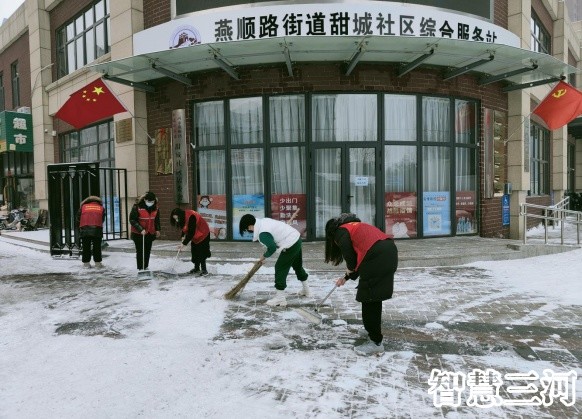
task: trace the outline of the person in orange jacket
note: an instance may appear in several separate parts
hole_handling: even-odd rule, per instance
[[[206,259],[211,256],[210,245],[210,229],[205,219],[197,212],[193,210],[183,210],[179,208],[174,208],[171,213],[170,222],[172,226],[181,229],[181,238],[182,242],[178,249],[180,250],[189,243],[191,243],[191,260],[195,267],[189,273],[207,277],[208,273],[206,263]]]
[[[135,245],[136,249],[137,270],[147,270],[149,266],[149,262],[153,241],[160,236],[161,227],[157,196],[152,192],[146,192],[133,207],[130,213],[131,234],[131,238]]]
[[[83,266],[85,268],[92,268],[90,262],[92,257],[96,268],[103,268],[102,259],[102,249],[103,223],[105,219],[105,209],[100,198],[96,196],[89,196],[83,200],[77,214],[77,226],[81,240],[82,251],[81,251]]]

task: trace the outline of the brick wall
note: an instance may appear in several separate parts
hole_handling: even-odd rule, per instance
[[[148,132],[153,133],[157,128],[170,127],[172,109],[186,107],[188,140],[192,128],[191,119],[191,101],[221,99],[230,97],[253,96],[267,94],[321,92],[366,92],[411,93],[445,95],[479,100],[482,107],[503,111],[507,111],[507,96],[501,92],[499,85],[478,86],[476,76],[464,75],[447,82],[442,82],[442,70],[427,68],[411,72],[400,78],[396,77],[398,68],[394,65],[359,64],[350,76],[344,76],[344,66],[340,64],[315,63],[294,65],[294,77],[289,77],[285,65],[260,66],[249,68],[239,68],[240,81],[234,80],[222,71],[212,71],[195,74],[192,78],[193,86],[186,87],[175,82],[158,85],[156,93],[147,94],[148,122]],[[501,204],[499,198],[481,203],[480,212],[481,224],[487,226],[481,235],[508,237],[508,229],[501,229]],[[172,203],[173,180],[171,175],[158,175],[150,173],[150,188]],[[149,160],[150,167],[154,166],[154,146],[150,145]],[[163,214],[169,214],[170,208],[165,208],[162,200]],[[479,179],[483,179],[483,167],[480,166]],[[481,180],[481,196],[483,187]],[[190,178],[190,190],[192,185]]]
[[[5,106],[5,110],[14,110],[12,103],[13,97],[12,82],[11,65],[17,60],[18,64],[20,99],[20,103],[19,107],[26,106],[31,107],[31,85],[30,62],[29,41],[28,30],[0,54],[0,72],[3,76],[3,81]]]
[[[167,22],[171,20],[171,0],[143,0],[144,24],[144,30],[161,24]]]

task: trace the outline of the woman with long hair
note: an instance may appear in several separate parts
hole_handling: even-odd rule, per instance
[[[340,216],[330,219],[326,224],[325,262],[337,266],[345,260],[347,269],[344,276],[336,280],[336,286],[343,286],[348,279],[355,280],[359,278],[356,299],[362,306],[362,321],[369,338],[368,342],[353,348],[358,354],[365,355],[380,354],[384,352],[383,337],[381,330],[382,306],[383,301],[392,298],[393,290],[394,274],[397,269],[398,261],[398,254],[396,246],[392,238],[374,226],[360,221],[355,214],[341,214]]]

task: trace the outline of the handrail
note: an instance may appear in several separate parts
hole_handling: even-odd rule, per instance
[[[547,244],[548,236],[547,226],[549,221],[556,221],[560,223],[560,230],[561,244],[564,245],[564,224],[568,222],[576,225],[577,233],[577,244],[580,245],[580,227],[582,224],[582,212],[560,208],[557,206],[568,205],[569,203],[569,196],[568,200],[564,199],[557,204],[550,206],[546,206],[528,203],[522,203],[520,206],[520,216],[524,216],[523,243],[526,244],[527,240],[527,217],[542,219],[545,220],[544,225],[544,243]],[[540,209],[542,214],[528,213],[528,208],[535,209]]]

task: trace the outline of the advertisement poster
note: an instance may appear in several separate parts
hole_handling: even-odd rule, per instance
[[[456,228],[457,234],[471,234],[477,232],[476,211],[476,196],[474,191],[456,191]]]
[[[385,215],[386,233],[396,238],[413,238],[417,236],[417,197],[415,192],[387,192],[385,195]]]
[[[198,195],[197,198],[198,203],[197,206],[197,210],[208,223],[210,230],[210,238],[213,239],[225,240],[227,237],[226,210],[226,195]]]
[[[173,165],[172,154],[173,150],[172,143],[172,136],[170,128],[160,128],[155,131],[155,160],[156,174],[160,175],[171,174],[173,173]]]
[[[306,194],[273,194],[271,198],[271,218],[288,223],[299,231],[303,239],[306,238]],[[299,211],[290,223],[289,221],[298,209]]]
[[[257,218],[264,218],[264,194],[250,194],[248,195],[233,195],[233,240],[252,240],[252,234],[246,233],[242,237],[239,232],[239,222],[242,216],[249,213]]]
[[[448,235],[451,233],[450,200],[450,194],[447,190],[442,192],[423,192],[423,232],[425,236]]]

